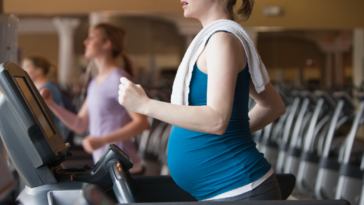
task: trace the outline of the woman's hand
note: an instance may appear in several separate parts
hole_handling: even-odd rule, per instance
[[[119,87],[119,103],[123,106],[130,111],[139,113],[144,114],[145,112],[146,107],[150,99],[148,97],[143,89],[140,85],[136,85],[131,82],[130,82],[127,78],[123,77],[120,79],[121,83]]]
[[[96,137],[89,135],[82,141],[82,145],[84,149],[86,152],[91,154],[94,151],[100,148],[106,144],[103,138],[104,137]]]
[[[51,104],[55,102],[53,101],[51,91],[47,88],[43,88],[40,92],[40,93],[46,104],[50,107]]]

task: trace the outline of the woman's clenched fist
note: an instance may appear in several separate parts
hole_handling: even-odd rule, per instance
[[[142,87],[133,83],[123,76],[120,80],[121,84],[119,86],[119,103],[123,106],[130,111],[139,113],[144,114],[148,103],[150,99],[148,97]]]

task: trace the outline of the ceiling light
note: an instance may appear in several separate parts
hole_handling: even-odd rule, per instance
[[[267,7],[263,7],[263,14],[266,16],[279,16],[283,14],[283,8],[279,6],[265,6]]]

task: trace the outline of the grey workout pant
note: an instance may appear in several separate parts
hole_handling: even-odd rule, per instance
[[[208,200],[211,201],[243,201],[264,200],[281,200],[281,193],[279,185],[276,177],[275,174],[273,174],[260,185],[251,191],[242,194],[237,196],[219,199],[213,200]]]

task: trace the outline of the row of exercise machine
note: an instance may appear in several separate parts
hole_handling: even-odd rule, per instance
[[[96,165],[92,167],[87,166],[69,169],[64,169],[59,165],[70,157],[69,145],[64,143],[54,123],[53,116],[26,72],[14,63],[8,62],[0,65],[0,136],[10,158],[17,172],[25,184],[25,188],[21,192],[17,198],[20,203],[26,205],[39,205],[104,204],[127,203],[141,203],[156,204],[162,202],[169,204],[209,204],[214,203],[230,205],[243,202],[198,202],[189,194],[177,186],[170,176],[142,177],[132,177],[128,170],[133,166],[133,160],[115,145],[110,145],[108,150],[104,154]],[[344,200],[302,200],[294,201],[248,201],[243,203],[249,205],[264,205],[268,204],[275,205],[281,204],[294,205],[313,205],[324,204],[339,205],[350,204]],[[296,178],[291,174],[276,174],[282,191],[282,198],[286,200],[293,190]]]
[[[364,94],[361,90],[357,90],[354,99],[345,91],[328,92],[320,90],[312,92],[306,90],[300,91],[294,90],[289,92],[280,91],[282,98],[286,102],[287,112],[283,116],[262,130],[254,134],[258,149],[262,152],[274,168],[276,173],[290,173],[296,176],[296,189],[294,193],[305,198],[328,199],[344,199],[349,201],[353,205],[364,205],[364,192],[362,194],[364,161],[363,153],[364,149],[364,141],[357,137],[358,128],[364,123]],[[354,101],[355,97],[359,103],[359,108],[355,111]],[[255,103],[251,101],[251,106]]]

